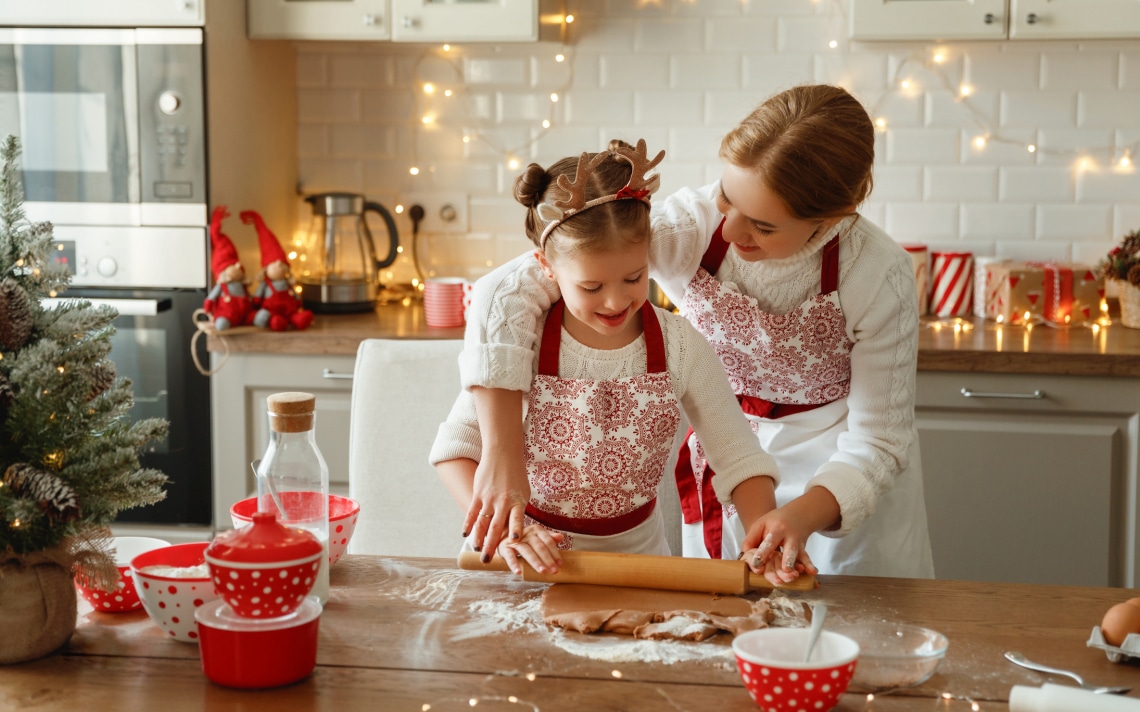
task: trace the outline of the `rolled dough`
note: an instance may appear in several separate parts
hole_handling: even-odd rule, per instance
[[[543,620],[549,625],[582,633],[610,632],[648,639],[703,640],[724,631],[735,635],[744,631],[768,626],[774,615],[766,599],[754,602],[735,596],[581,584],[553,584],[543,594]]]

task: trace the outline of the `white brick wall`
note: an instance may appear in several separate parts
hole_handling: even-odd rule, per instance
[[[852,43],[845,39],[844,0],[567,0],[565,9],[577,15],[565,42],[455,45],[446,56],[438,46],[323,42],[296,44],[301,191],[355,190],[392,203],[410,191],[458,191],[469,195],[469,236],[420,235],[429,270],[474,277],[529,246],[521,235],[522,209],[511,197],[512,182],[529,160],[547,164],[561,156],[601,147],[608,138],[646,138],[651,148],[669,151],[661,167],[664,191],[716,179],[720,169],[716,154],[721,136],[768,94],[799,83],[828,82],[845,86],[888,124],[877,140],[876,190],[862,211],[901,241],[1008,256],[1095,261],[1128,230],[1140,227],[1140,173],[1114,167],[1124,148],[1140,143],[1140,52],[1128,43],[1010,42],[944,44],[947,62],[936,66],[926,62],[935,46],[918,43]],[[414,274],[407,249],[393,269],[396,280],[409,281]],[[965,104],[956,92],[960,81],[975,91]],[[405,214],[397,218],[407,245],[411,230]],[[907,77],[916,88],[902,92],[892,82]],[[426,111],[436,115],[431,129],[419,122]],[[991,134],[984,149],[973,146],[974,137]],[[430,98],[421,89],[428,80],[438,88]],[[508,154],[521,161],[519,169],[507,166]],[[1090,159],[1085,169],[1076,168],[1081,155]]]

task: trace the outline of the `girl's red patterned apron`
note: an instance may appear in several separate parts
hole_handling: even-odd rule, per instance
[[[539,368],[529,398],[525,432],[526,460],[532,494],[526,510],[526,524],[536,523],[565,534],[562,548],[669,555],[662,517],[656,506],[657,492],[680,419],[680,408],[667,368],[665,347],[659,321],[652,305],[646,302],[641,309],[647,356],[646,374],[611,380],[562,379],[558,371],[564,305],[561,300],[553,305],[545,322],[539,356]]]

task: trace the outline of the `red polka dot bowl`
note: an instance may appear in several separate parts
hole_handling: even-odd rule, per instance
[[[329,565],[335,564],[346,551],[354,531],[360,512],[360,505],[355,499],[330,493],[328,506],[329,518]],[[235,529],[252,523],[252,514],[257,511],[257,497],[251,497],[237,502],[231,506],[230,511],[232,524]]]
[[[314,586],[324,556],[324,547],[315,535],[305,530],[281,525],[274,512],[254,512],[251,525],[219,534],[205,551],[205,558],[217,592],[237,616],[256,619],[276,618],[294,613]]]
[[[112,591],[104,591],[94,587],[79,574],[75,579],[76,587],[85,600],[91,605],[94,611],[109,613],[117,613],[137,611],[143,608],[137,592],[130,568],[130,561],[136,556],[147,551],[171,545],[168,541],[147,537],[123,537],[113,537],[114,560],[120,576]]]
[[[745,688],[759,707],[767,712],[798,712],[802,710],[825,712],[835,707],[854,675],[860,646],[849,637],[827,630],[822,631],[809,664],[804,662],[809,632],[806,628],[767,628],[745,632],[733,640],[733,649]]]
[[[184,642],[198,643],[199,635],[194,618],[195,609],[218,598],[203,555],[209,542],[195,542],[153,549],[137,556],[130,562],[132,576],[143,607],[151,618],[168,637]]]

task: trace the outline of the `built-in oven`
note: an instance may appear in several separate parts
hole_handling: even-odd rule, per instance
[[[119,375],[132,379],[135,400],[131,418],[162,417],[170,422],[169,435],[163,442],[150,444],[141,454],[142,465],[162,471],[170,478],[164,502],[122,512],[119,521],[161,526],[212,527],[209,382],[194,366],[190,353],[194,310],[202,305],[208,284],[203,30],[199,27],[131,26],[129,12],[184,3],[108,3],[108,12],[128,12],[115,18],[116,27],[0,27],[0,138],[13,133],[22,141],[21,170],[28,219],[53,223],[57,259],[71,269],[71,286],[58,297],[110,301],[119,311],[110,357]],[[57,18],[64,26],[80,5],[73,0],[32,2],[42,26]],[[12,18],[0,13],[0,25]]]

